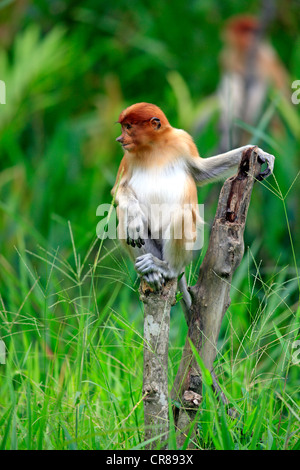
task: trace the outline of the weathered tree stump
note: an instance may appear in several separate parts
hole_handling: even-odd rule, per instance
[[[255,146],[244,152],[237,175],[226,180],[222,188],[206,254],[200,269],[197,284],[190,289],[192,296],[188,334],[184,348],[182,358],[171,395],[182,403],[177,419],[177,427],[180,431],[178,435],[177,444],[179,448],[183,443],[194,419],[197,409],[193,395],[201,396],[202,390],[201,370],[192,351],[190,342],[193,343],[205,366],[211,372],[213,368],[213,364],[217,354],[217,343],[223,317],[230,304],[230,292],[232,277],[243,256],[244,250],[243,234],[253,186],[261,171],[261,163]],[[196,399],[198,406],[200,400]]]
[[[163,448],[168,439],[169,427],[169,404],[168,381],[168,353],[170,314],[171,307],[175,302],[175,297],[177,286],[177,279],[168,281],[159,293],[152,292],[148,287],[146,283],[142,281],[140,289],[140,293],[144,306],[144,370],[143,385],[144,407],[145,441],[158,436],[160,437],[147,445],[148,449],[160,447]]]

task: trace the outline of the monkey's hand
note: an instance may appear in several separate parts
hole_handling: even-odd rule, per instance
[[[262,163],[266,163],[267,165],[266,169],[261,173],[258,176],[256,180],[261,181],[269,176],[269,175],[273,173],[275,157],[272,155],[263,151],[263,150],[257,147],[258,160]]]
[[[145,239],[145,234],[146,220],[144,215],[138,203],[134,203],[136,204],[132,204],[128,207],[126,225],[127,244],[133,247],[137,246],[139,248],[145,244],[144,237]]]

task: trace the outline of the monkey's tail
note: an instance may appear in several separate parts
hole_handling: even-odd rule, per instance
[[[188,290],[188,287],[186,277],[184,273],[183,276],[179,279],[178,284],[178,286],[183,296],[181,300],[181,304],[187,323],[187,325],[189,325],[190,319],[190,310],[192,303],[191,295],[190,294]]]

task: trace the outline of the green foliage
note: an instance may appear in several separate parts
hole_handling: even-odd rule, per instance
[[[37,0],[24,7],[17,2],[1,1],[3,46],[0,52],[0,79],[5,81],[7,94],[6,105],[0,105],[0,336],[7,346],[7,362],[0,366],[0,449],[135,449],[144,447],[142,380],[142,313],[137,291],[137,278],[132,266],[115,242],[96,238],[98,204],[111,202],[110,191],[122,153],[115,142],[119,130],[115,123],[119,113],[127,104],[143,100],[156,103],[164,109],[172,124],[191,131],[203,157],[213,155],[218,145],[218,104],[214,95],[219,78],[218,56],[221,44],[220,31],[224,20],[236,12],[259,12],[260,2],[212,1],[169,2],[153,1],[109,2],[90,0],[83,2],[44,2]],[[222,325],[215,370],[230,405],[222,405],[213,392],[209,372],[205,372],[203,396],[195,421],[198,430],[195,446],[206,449],[299,449],[299,366],[295,361],[295,341],[299,340],[299,246],[300,242],[299,181],[300,119],[299,108],[271,93],[266,109],[257,126],[247,129],[255,142],[276,155],[275,176],[255,185],[245,232],[245,256],[235,275],[231,294],[232,302]],[[270,26],[270,36],[292,79],[299,79],[299,28],[294,2],[288,9],[283,1],[278,1],[278,14]],[[170,387],[179,363],[187,329],[179,303],[172,310],[170,341]],[[216,206],[220,185],[204,187],[199,194],[199,202],[205,201],[205,245]],[[187,271],[190,284],[195,281],[199,264],[205,253],[205,248]],[[171,428],[169,447],[176,448],[175,429],[170,406]],[[188,432],[185,447],[189,447],[191,436]],[[227,413],[233,407],[236,415]]]

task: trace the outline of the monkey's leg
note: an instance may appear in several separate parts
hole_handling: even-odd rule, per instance
[[[169,273],[170,277],[177,276],[182,273],[187,265],[191,262],[194,246],[197,236],[197,225],[201,220],[198,213],[193,204],[185,204],[182,209],[173,213],[170,228],[170,236],[165,241],[163,249],[163,258],[167,263],[169,267]]]
[[[196,236],[196,220],[193,207],[191,206],[186,209],[178,210],[172,214],[170,224],[163,236],[163,246],[162,259],[160,259],[151,252],[147,252],[137,258],[135,266],[137,271],[144,276],[149,273],[158,272],[166,279],[170,279],[178,277],[180,273],[184,271],[185,266],[190,263],[192,252],[192,248],[194,244]]]
[[[166,241],[166,233],[171,233],[170,227],[168,227],[163,236],[161,252],[159,254],[155,253],[152,249],[146,246],[143,254],[141,254],[136,258],[135,267],[138,273],[144,277],[144,278],[148,276],[153,273],[157,273],[161,275],[164,279],[171,279],[177,277],[179,273],[171,268],[167,260],[164,259],[164,253]],[[152,233],[149,233],[150,238]]]
[[[152,258],[156,260],[156,266],[163,262],[161,259],[162,253],[158,243],[154,240],[146,239],[144,245],[140,249],[136,248],[133,249],[135,257],[135,268],[140,276],[144,277],[143,278],[155,291],[161,288],[165,281],[162,271],[155,269],[150,271],[146,269],[142,272],[142,270],[138,268],[138,260],[142,259],[146,260]]]
[[[190,294],[188,290],[188,287],[186,277],[184,273],[183,276],[179,279],[178,284],[178,286],[182,294],[181,304],[187,324],[188,325],[189,325],[190,319],[190,314],[191,316],[190,310],[192,303],[192,299]]]
[[[158,240],[151,238],[151,234],[148,225],[148,216],[147,209],[138,203],[137,199],[131,198],[131,200],[126,199],[119,205],[118,210],[119,225],[118,228],[118,237],[121,243],[135,263],[137,258],[150,254],[156,258],[154,259],[162,259],[162,247]],[[148,270],[144,272],[137,269],[137,271],[154,290],[160,289],[164,281],[162,273],[158,270]]]
[[[162,255],[162,250],[160,244],[158,240],[152,240],[149,234],[149,238],[143,238],[143,244],[132,243],[132,241],[125,239],[121,239],[120,241],[128,253],[135,264],[138,260],[145,258],[145,260],[152,257],[156,260],[155,266],[159,264],[159,263],[163,263],[161,259]],[[155,291],[160,289],[165,281],[163,274],[159,269],[139,269],[136,264],[135,268],[139,275],[143,277],[144,279]]]

